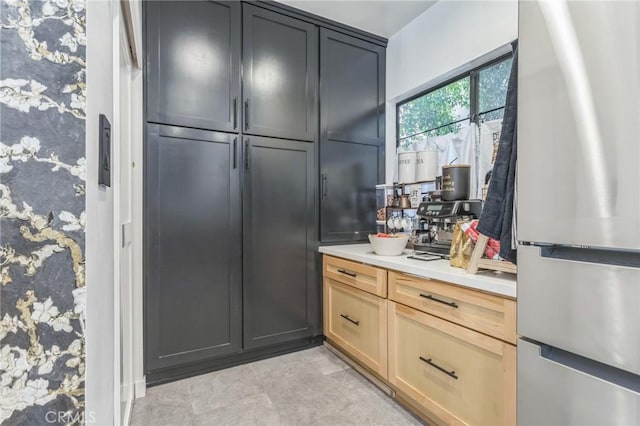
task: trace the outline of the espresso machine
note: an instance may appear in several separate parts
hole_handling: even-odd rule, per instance
[[[446,201],[439,200],[423,202],[418,207],[417,214],[420,220],[419,226],[413,239],[413,247],[417,254],[411,257],[421,260],[433,260],[438,258],[445,259],[449,258],[454,229],[457,222],[462,221],[468,221],[479,218],[482,210],[482,200],[468,200]],[[425,259],[417,257],[422,254],[427,255]]]

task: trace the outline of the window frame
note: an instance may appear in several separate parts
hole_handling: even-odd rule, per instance
[[[400,115],[399,111],[401,106],[416,99],[438,90],[450,84],[465,78],[469,76],[469,90],[470,94],[469,113],[469,120],[473,123],[479,124],[480,115],[489,113],[504,108],[504,106],[481,112],[478,111],[479,105],[479,77],[480,71],[507,60],[513,57],[512,51],[484,62],[479,65],[436,84],[416,94],[402,100],[396,103],[396,115],[395,119],[396,131],[396,148],[400,146],[400,125],[399,121]],[[414,135],[422,134],[437,129],[437,127],[433,129],[428,129]],[[454,124],[456,121],[443,125],[444,126]],[[413,136],[402,137],[406,139]],[[459,122],[467,119],[462,119],[457,121]]]

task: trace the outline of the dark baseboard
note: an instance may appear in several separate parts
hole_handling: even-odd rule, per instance
[[[229,356],[217,358],[213,360],[185,365],[181,366],[150,371],[146,373],[146,383],[147,387],[151,387],[178,380],[227,368],[289,353],[322,345],[325,336],[320,335],[315,337],[300,339],[285,343]]]

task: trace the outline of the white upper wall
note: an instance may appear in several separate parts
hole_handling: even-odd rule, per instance
[[[389,39],[387,50],[386,79],[386,157],[387,183],[392,182],[395,165],[396,130],[395,125],[395,108],[396,102],[420,92],[433,85],[439,78],[516,39],[518,31],[518,4],[516,0],[494,1],[473,1],[441,0],[412,21]]]
[[[517,1],[467,1],[445,0],[437,3],[412,21],[389,39],[387,52],[386,91],[388,101],[414,92],[431,81],[517,38],[517,27],[518,8]]]

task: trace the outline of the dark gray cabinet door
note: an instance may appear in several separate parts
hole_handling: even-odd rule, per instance
[[[232,132],[239,132],[240,60],[240,2],[206,1],[146,1],[146,14],[147,80],[146,84],[147,108],[147,121],[189,127]]]
[[[369,233],[374,233],[376,229],[376,210],[375,185],[383,179],[384,165],[383,146],[339,142],[335,141],[323,141],[321,151],[321,241],[351,241],[366,240]]]
[[[146,371],[189,363],[241,351],[241,225],[240,186],[236,135],[152,124],[147,124],[146,157],[146,209],[145,213],[146,241],[145,321],[146,335]]]
[[[321,107],[321,130],[323,140],[329,140],[380,145],[384,145],[385,137],[384,115],[385,111],[385,49],[381,46],[323,28],[320,33],[321,47],[320,91]]]
[[[368,233],[375,232],[375,185],[384,181],[384,151],[385,147],[384,114],[385,49],[377,45],[323,28],[320,37],[321,50],[320,89],[321,109],[320,170],[321,202],[320,213],[320,240],[328,242],[366,240]]]
[[[243,90],[244,132],[248,134],[314,141],[317,127],[316,99],[318,67],[317,40],[318,28],[311,24],[244,3],[243,8]]]
[[[313,332],[311,322],[314,315],[314,303],[318,303],[315,289],[314,254],[310,242],[314,232],[314,210],[313,145],[308,143],[251,136],[245,136],[245,169],[243,203],[244,228],[243,232],[244,348],[249,349],[311,336]]]

